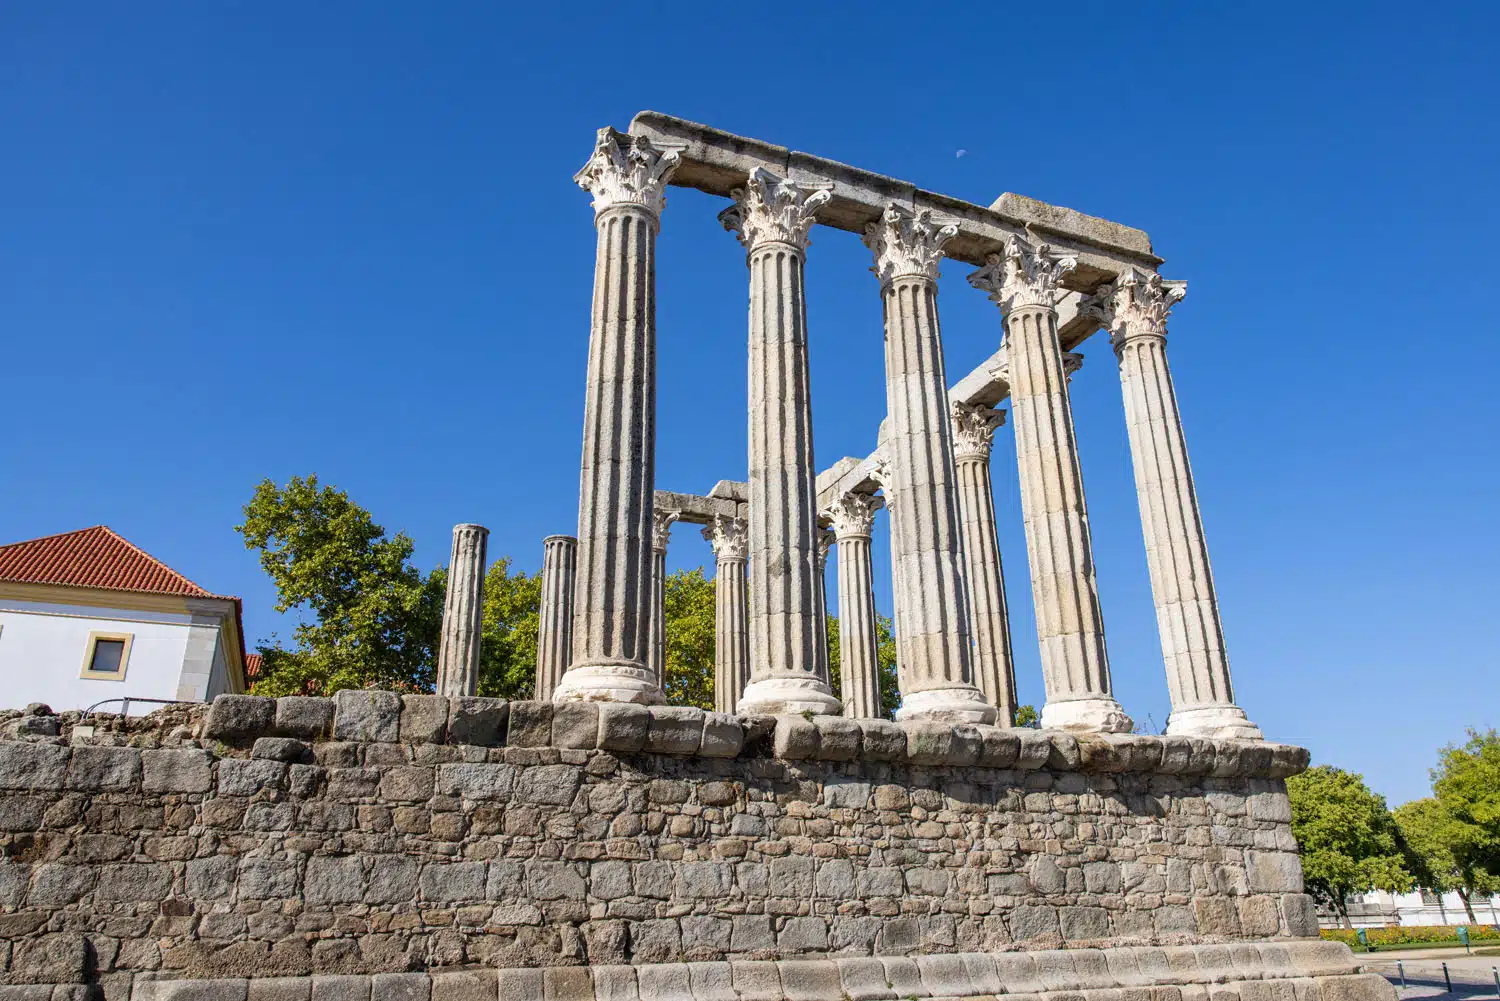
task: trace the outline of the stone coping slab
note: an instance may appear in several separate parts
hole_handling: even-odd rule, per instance
[[[1301,940],[1282,943],[1248,943],[1235,946],[1148,947],[767,961],[741,961],[526,969],[460,968],[363,976],[322,975],[268,978],[176,979],[158,972],[102,978],[104,1001],[808,1001],[895,1001],[899,999],[986,999],[1002,997],[1032,1001],[1326,1001],[1392,1001],[1396,992],[1381,975],[1364,972],[1347,946],[1336,942]],[[79,1001],[83,996],[74,985],[0,986],[0,1001]]]
[[[620,703],[511,701],[477,697],[453,698],[346,689],[332,698],[219,695],[206,711],[198,706],[185,724],[176,706],[153,735],[150,717],[128,721],[125,741],[95,734],[72,742],[189,746],[206,741],[250,749],[254,757],[292,763],[311,753],[309,743],[328,741],[597,750],[712,758],[773,758],[788,761],[879,761],[916,765],[1108,773],[1139,772],[1175,775],[1282,779],[1305,771],[1310,757],[1305,749],[1278,743],[1154,735],[1076,734],[1069,731],[947,723],[850,719],[832,716],[737,716],[678,706],[650,707]],[[11,756],[0,757],[0,788],[31,787],[34,769],[67,771],[70,733],[59,728],[56,736],[18,738],[36,747],[23,762]],[[73,753],[96,758],[72,763],[100,771],[99,781],[129,788],[140,783],[142,764],[98,756],[107,748],[78,746]],[[77,727],[76,713],[59,717]]]

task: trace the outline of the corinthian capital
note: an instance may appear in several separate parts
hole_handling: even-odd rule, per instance
[[[637,205],[658,216],[665,203],[664,191],[668,181],[680,162],[681,148],[658,148],[648,138],[623,135],[610,128],[599,129],[593,156],[574,177],[575,183],[591,193],[596,215],[618,205]]]
[[[866,226],[863,241],[871,250],[875,259],[874,271],[884,287],[897,278],[912,277],[938,278],[943,246],[959,232],[956,224],[939,225],[933,221],[931,212],[926,210],[917,213],[893,203],[885,209],[880,220]]]
[[[659,509],[654,509],[652,521],[652,547],[655,552],[665,552],[668,547],[671,524],[678,520],[679,512]]]
[[[808,235],[817,210],[831,199],[831,191],[825,188],[812,188],[778,176],[760,166],[751,171],[745,187],[731,192],[735,203],[717,216],[726,229],[735,233],[747,250],[753,250],[761,244],[775,242],[788,244],[804,252],[808,244]]]
[[[879,506],[874,496],[868,494],[849,492],[839,497],[823,514],[830,519],[836,540],[858,537],[868,538],[872,531],[875,513]]]
[[[735,559],[745,559],[748,551],[748,526],[746,521],[719,515],[701,531],[704,539],[709,542],[718,560]]]
[[[1102,326],[1110,332],[1112,341],[1117,347],[1130,338],[1141,336],[1166,337],[1166,319],[1175,305],[1186,296],[1187,282],[1163,280],[1156,272],[1146,274],[1132,268],[1080,303],[1080,312],[1098,319]]]
[[[994,431],[1005,423],[1005,411],[985,407],[978,407],[961,403],[953,403],[951,410],[954,433],[954,447],[956,460],[977,459],[988,461],[991,452]]]
[[[830,550],[837,540],[834,532],[826,529],[819,529],[817,536],[817,544],[815,552],[815,569],[820,572],[826,568],[827,557]]]
[[[969,284],[987,293],[1007,315],[1017,308],[1036,306],[1053,309],[1062,292],[1058,284],[1062,276],[1076,268],[1078,259],[1071,255],[1054,255],[1048,244],[1042,243],[1033,248],[1029,242],[1012,235],[1002,253],[988,255],[985,266],[969,275]]]

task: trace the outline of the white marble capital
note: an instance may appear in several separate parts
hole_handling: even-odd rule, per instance
[[[1118,351],[1129,339],[1145,336],[1165,338],[1167,319],[1173,307],[1187,295],[1187,283],[1183,281],[1166,281],[1156,272],[1146,273],[1132,268],[1080,303],[1080,312],[1098,319],[1111,336],[1111,342]]]
[[[937,281],[943,246],[959,232],[957,224],[940,224],[934,221],[930,211],[915,212],[892,203],[885,209],[880,220],[867,226],[863,238],[865,245],[871,249],[875,260],[873,269],[884,287],[898,278],[917,277]]]
[[[995,430],[1004,425],[1005,411],[987,407],[979,407],[961,403],[952,403],[951,414],[953,420],[955,457],[957,461],[972,460],[988,462],[990,458]]]
[[[719,515],[708,525],[702,529],[702,536],[711,546],[717,560],[745,559],[748,553],[748,524],[745,520]]]
[[[984,266],[968,276],[970,284],[988,294],[1007,316],[1017,309],[1032,305],[1054,310],[1062,291],[1059,283],[1063,275],[1077,268],[1077,259],[1074,255],[1054,254],[1047,243],[1033,244],[1018,236],[1011,236],[1003,252],[989,255]]]
[[[875,516],[879,503],[873,495],[861,493],[849,492],[838,498],[824,513],[829,520],[837,542],[841,543],[848,539],[858,537],[869,539],[871,535]]]
[[[725,228],[735,234],[748,251],[769,243],[785,244],[805,252],[817,210],[831,199],[831,191],[825,188],[808,186],[779,176],[762,167],[756,167],[751,172],[744,187],[730,193],[735,203],[717,216]]]
[[[575,174],[574,181],[593,196],[593,207],[597,216],[616,206],[634,206],[644,209],[654,217],[658,216],[665,204],[665,188],[681,161],[681,149],[676,147],[656,147],[649,138],[623,135],[610,128],[598,129],[594,152],[584,167]]]

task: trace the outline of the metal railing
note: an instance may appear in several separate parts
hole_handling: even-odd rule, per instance
[[[99,701],[83,710],[80,719],[81,723],[89,720],[98,708],[103,705],[118,702],[122,703],[120,715],[128,715],[130,704],[134,702],[159,704],[163,705],[184,704],[191,704],[185,700],[162,699],[143,697],[117,697]]]

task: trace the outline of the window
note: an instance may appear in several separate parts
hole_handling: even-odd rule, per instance
[[[89,635],[89,641],[80,677],[98,680],[124,680],[130,652],[132,634],[94,632]]]

